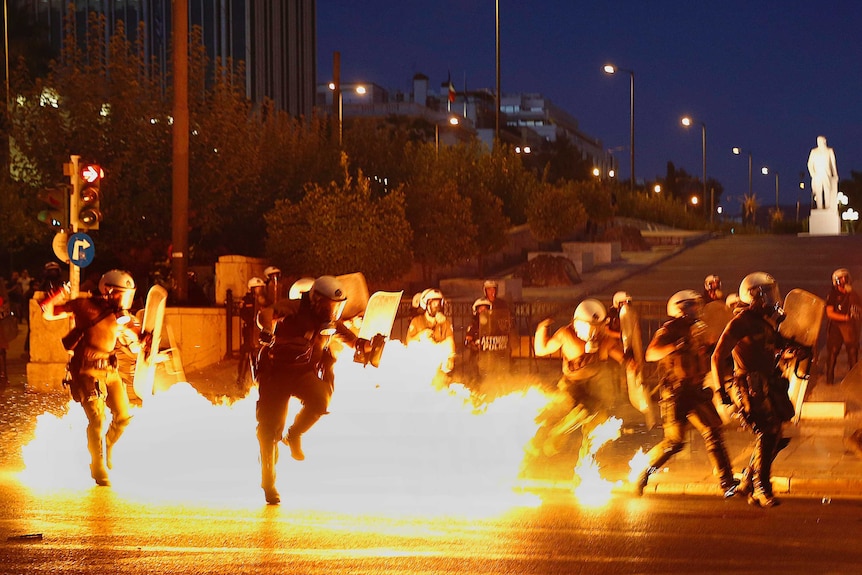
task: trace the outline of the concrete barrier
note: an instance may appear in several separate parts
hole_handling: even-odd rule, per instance
[[[595,265],[604,265],[621,260],[621,242],[562,242],[562,250],[567,253],[577,254],[584,253],[592,253]]]

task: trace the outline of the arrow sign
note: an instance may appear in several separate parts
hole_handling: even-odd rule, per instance
[[[79,232],[72,235],[69,239],[67,245],[67,250],[69,258],[72,264],[82,268],[88,266],[93,260],[95,253],[94,243],[91,237],[87,233]]]

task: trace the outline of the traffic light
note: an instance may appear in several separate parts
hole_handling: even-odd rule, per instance
[[[61,185],[56,188],[41,191],[38,195],[40,201],[43,205],[43,209],[38,212],[37,217],[38,220],[58,230],[64,230],[68,225],[68,190]]]
[[[80,170],[76,179],[76,189],[74,206],[73,223],[77,223],[78,229],[83,231],[99,229],[99,224],[102,219],[102,215],[100,207],[101,194],[100,187],[104,172],[101,167],[95,164],[79,164]]]

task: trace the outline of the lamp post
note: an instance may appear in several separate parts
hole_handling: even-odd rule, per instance
[[[496,85],[495,120],[495,145],[499,145],[500,137],[501,90],[500,67],[501,53],[500,30],[500,21],[499,0],[495,1],[495,19],[496,41]]]
[[[435,154],[439,156],[439,123],[435,122]],[[456,126],[459,124],[459,120],[457,116],[450,116],[447,120],[448,124],[452,126]]]
[[[706,152],[706,127],[705,123],[701,122],[702,132],[702,137],[703,179],[703,197],[705,202],[706,197],[707,187]],[[681,124],[686,127],[690,127],[693,123],[692,117],[686,116],[681,119]],[[713,219],[713,209],[711,205],[710,210],[710,223]]]
[[[777,213],[779,209],[779,174],[776,170],[774,173],[775,179],[775,208]],[[769,168],[764,166],[761,170],[762,175],[769,175]]]
[[[608,64],[603,67],[604,72],[610,75],[620,72],[626,72],[630,74],[630,160],[631,174],[630,189],[634,193],[635,181],[635,155],[634,132],[634,74],[633,70],[618,68],[612,64]]]
[[[742,149],[738,147],[732,147],[732,153],[736,155],[740,155],[744,150],[748,155],[748,195],[751,196],[752,194],[752,155],[751,151],[747,151]]]

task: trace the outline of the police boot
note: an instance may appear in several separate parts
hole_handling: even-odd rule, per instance
[[[288,430],[288,432],[282,440],[290,449],[292,458],[298,461],[304,460],[305,456],[301,444],[301,436],[313,426],[322,415],[310,413],[307,408],[303,407],[297,415],[292,426]]]
[[[840,350],[840,348],[836,350],[828,350],[827,354],[826,377],[826,381],[827,385],[832,385],[835,383],[834,379],[835,379],[834,375],[837,362]]]
[[[776,436],[764,434],[755,445],[752,455],[752,491],[748,497],[749,504],[761,507],[772,507],[778,505],[779,501],[774,496],[771,483],[771,467],[778,439]]]
[[[280,503],[280,496],[275,486],[276,478],[276,466],[278,454],[278,448],[277,443],[265,440],[260,440],[260,449],[261,471],[262,477],[261,486],[264,491],[266,503],[270,505],[276,505]]]
[[[747,497],[751,494],[753,490],[752,471],[750,466],[743,469],[739,483],[736,490],[737,494]]]
[[[88,443],[88,447],[91,457],[91,465],[90,463],[91,476],[99,486],[110,486],[108,471],[105,466],[104,457],[104,445],[99,429],[91,429],[88,427],[87,433]]]
[[[635,487],[634,491],[635,495],[639,496],[643,495],[644,490],[648,483],[649,476],[657,471],[657,467],[649,466],[641,472],[637,479],[635,483]]]
[[[108,469],[112,469],[112,451],[115,444],[127,427],[132,417],[130,417],[119,421],[113,419],[106,434],[106,441],[105,460]]]
[[[725,498],[731,498],[736,492],[740,482],[734,478],[730,461],[725,447],[723,443],[716,441],[715,444],[708,449],[708,454],[718,474],[722,491]]]

